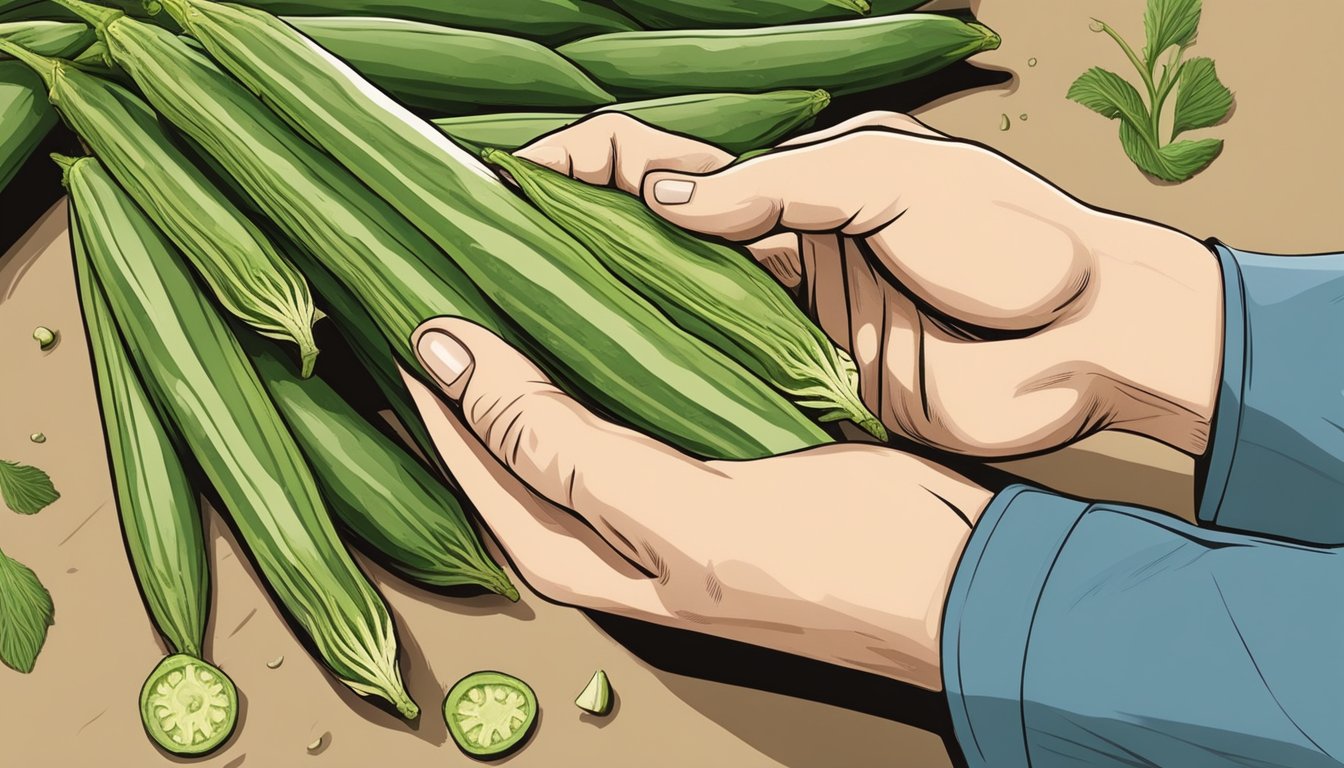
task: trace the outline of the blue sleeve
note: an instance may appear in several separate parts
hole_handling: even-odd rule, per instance
[[[1222,266],[1225,296],[1225,337],[1223,375],[1216,407],[1211,446],[1200,489],[1199,520],[1220,527],[1320,544],[1344,544],[1344,379],[1344,254],[1286,257],[1248,253],[1214,245]]]
[[[1201,528],[1156,512],[1119,505],[1088,503],[1017,485],[999,494],[977,524],[955,576],[943,623],[942,664],[957,738],[971,768],[1278,766],[1284,768],[1340,766],[1344,756],[1344,564],[1342,551]]]

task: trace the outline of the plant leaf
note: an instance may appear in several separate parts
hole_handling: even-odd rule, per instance
[[[1218,80],[1214,62],[1206,57],[1192,58],[1183,65],[1179,80],[1172,137],[1174,138],[1187,130],[1212,126],[1226,117],[1233,104],[1233,93]]]
[[[30,673],[45,641],[48,627],[53,624],[54,609],[50,594],[28,567],[0,552],[0,662],[22,673]]]
[[[1160,178],[1166,178],[1162,160],[1157,148],[1151,140],[1127,121],[1122,121],[1119,134],[1121,143],[1127,155],[1140,170],[1150,175]]]
[[[38,468],[13,462],[0,460],[0,498],[14,512],[27,515],[35,514],[56,500],[60,497],[47,474]]]
[[[1137,89],[1117,74],[1099,67],[1092,67],[1077,78],[1068,91],[1067,98],[1083,105],[1110,119],[1121,117],[1142,132],[1149,121],[1149,113]]]
[[[1144,51],[1149,70],[1154,69],[1158,58],[1162,53],[1173,45],[1186,46],[1194,41],[1200,19],[1202,7],[1202,0],[1148,0],[1144,20],[1147,42]]]
[[[1168,173],[1167,179],[1173,181],[1185,181],[1209,165],[1222,150],[1223,143],[1221,139],[1179,140],[1162,147],[1158,152]]]

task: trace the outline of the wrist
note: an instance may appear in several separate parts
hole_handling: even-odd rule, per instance
[[[1093,327],[1094,350],[1089,352],[1106,384],[1108,399],[1108,429],[1145,435],[1191,455],[1201,455],[1207,447],[1222,365],[1224,323],[1223,286],[1217,257],[1203,244],[1184,233],[1148,222],[1097,213],[1095,235],[1087,241],[1099,284],[1087,320]]]

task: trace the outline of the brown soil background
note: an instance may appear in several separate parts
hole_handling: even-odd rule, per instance
[[[425,712],[410,725],[349,693],[321,672],[278,616],[232,536],[211,514],[213,602],[209,654],[236,682],[245,700],[238,733],[223,749],[196,764],[213,767],[470,765],[450,743],[437,709],[444,691],[464,673],[481,668],[505,669],[533,683],[543,707],[542,720],[530,745],[506,761],[510,766],[790,766],[950,765],[943,699],[859,675],[704,639],[606,620],[546,602],[527,591],[516,606],[491,597],[450,598],[421,591],[370,565],[399,622],[409,688]],[[978,57],[976,64],[1013,73],[1010,82],[946,98],[917,112],[934,127],[991,145],[1093,204],[1146,217],[1248,249],[1300,254],[1344,248],[1338,209],[1344,195],[1339,93],[1344,59],[1335,37],[1344,24],[1344,5],[1330,0],[1289,3],[1207,2],[1196,53],[1215,57],[1221,77],[1238,95],[1231,122],[1203,133],[1227,139],[1225,152],[1207,171],[1181,186],[1155,184],[1136,171],[1119,148],[1115,124],[1063,99],[1070,81],[1091,64],[1133,75],[1113,43],[1088,31],[1089,17],[1105,18],[1137,44],[1142,38],[1140,1],[982,0],[976,15],[1004,37],[1001,49]],[[0,261],[0,456],[47,469],[63,498],[30,519],[0,511],[0,539],[6,552],[32,567],[54,595],[56,619],[36,668],[29,676],[0,668],[0,763],[13,766],[153,766],[171,763],[142,733],[135,705],[140,683],[163,652],[140,602],[123,550],[72,278],[62,202]],[[1068,492],[1142,502],[1189,515],[1191,460],[1135,438],[1111,436],[1005,467]],[[607,720],[581,716],[570,702],[596,668],[606,668],[618,693],[617,710]],[[46,354],[29,337],[39,323],[61,331],[61,343]],[[27,436],[40,430],[48,442],[34,445]],[[321,735],[319,751],[305,748]]]

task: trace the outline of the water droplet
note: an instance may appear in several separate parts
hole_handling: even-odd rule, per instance
[[[282,655],[268,662],[267,662],[266,666],[271,669],[275,669],[281,666],[284,660],[284,656]]]
[[[1001,119],[999,127],[1000,131],[1005,131],[1009,130],[1011,126],[1011,122],[1009,116],[1005,113],[1001,115]]]
[[[46,436],[41,432],[35,432],[30,435],[30,441],[34,443],[42,443],[46,442]]]
[[[1037,64],[1037,58],[1033,57],[1028,59],[1027,63],[1029,67],[1035,67]]]
[[[1026,113],[1021,113],[1019,116],[1019,121],[1027,121],[1028,119],[1028,114]]]

